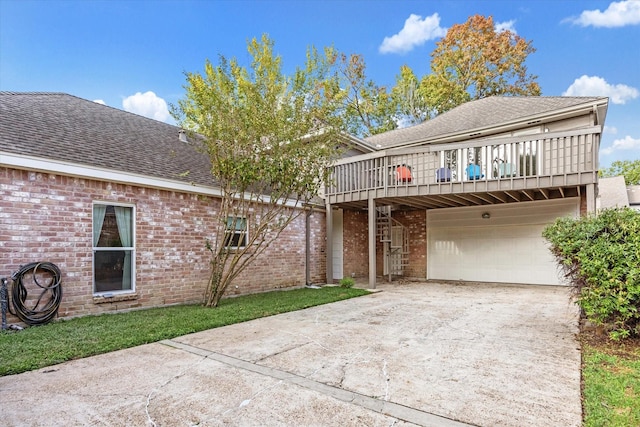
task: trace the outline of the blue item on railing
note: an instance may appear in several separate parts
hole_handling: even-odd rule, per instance
[[[450,182],[452,174],[450,169],[448,168],[440,168],[436,170],[436,182]]]
[[[469,180],[478,180],[482,178],[484,178],[484,174],[482,174],[480,166],[475,164],[471,164],[467,166],[466,170],[467,176]]]
[[[498,166],[498,174],[499,178],[512,177],[516,175],[516,169],[514,164],[510,163],[499,163]]]

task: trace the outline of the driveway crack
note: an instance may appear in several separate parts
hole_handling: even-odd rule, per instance
[[[445,427],[468,427],[472,425],[465,423],[456,420],[399,404],[378,399],[355,392],[332,386],[281,370],[260,365],[240,359],[206,350],[171,340],[163,340],[162,344],[195,354],[204,355],[208,359],[217,361],[236,368],[245,370],[276,379],[281,383],[293,384],[336,399],[394,418],[407,422],[423,426],[434,425]],[[250,403],[251,399],[245,399],[240,405],[244,407]]]
[[[168,379],[158,387],[152,389],[148,394],[146,399],[145,408],[145,412],[147,419],[148,424],[154,427],[157,427],[157,425],[152,417],[150,413],[150,405],[154,395],[169,384],[185,375],[194,367],[203,362],[208,357],[204,356],[195,363],[190,365],[189,367],[177,374],[173,376]]]

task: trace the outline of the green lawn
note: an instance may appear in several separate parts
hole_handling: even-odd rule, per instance
[[[583,391],[584,427],[619,427],[640,426],[640,340],[636,339],[617,343],[604,338],[599,338],[589,334],[583,334]]]
[[[352,288],[324,287],[319,289],[306,288],[257,294],[222,300],[218,308],[206,308],[199,305],[185,305],[84,317],[58,321],[42,326],[27,328],[22,331],[0,331],[0,376],[19,373],[52,365],[66,361],[172,338],[182,335],[285,312],[293,311],[367,294],[365,290]]]

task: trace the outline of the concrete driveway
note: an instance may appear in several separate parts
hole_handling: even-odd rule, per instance
[[[175,339],[74,361],[23,374],[0,377],[1,423],[8,426],[218,426],[302,426],[414,426],[579,426],[581,422],[580,387],[580,350],[576,340],[578,312],[569,299],[568,290],[559,287],[411,283],[380,285],[383,291],[372,295],[184,336]]]

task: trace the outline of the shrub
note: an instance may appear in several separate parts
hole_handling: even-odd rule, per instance
[[[339,283],[341,287],[346,288],[350,288],[354,286],[355,282],[355,281],[353,278],[349,277],[345,277],[341,279]]]
[[[607,328],[612,338],[617,339],[640,335],[640,212],[628,208],[605,209],[597,214],[580,219],[562,218],[545,228],[543,235],[551,244],[551,250],[574,289],[578,304],[589,321]]]

